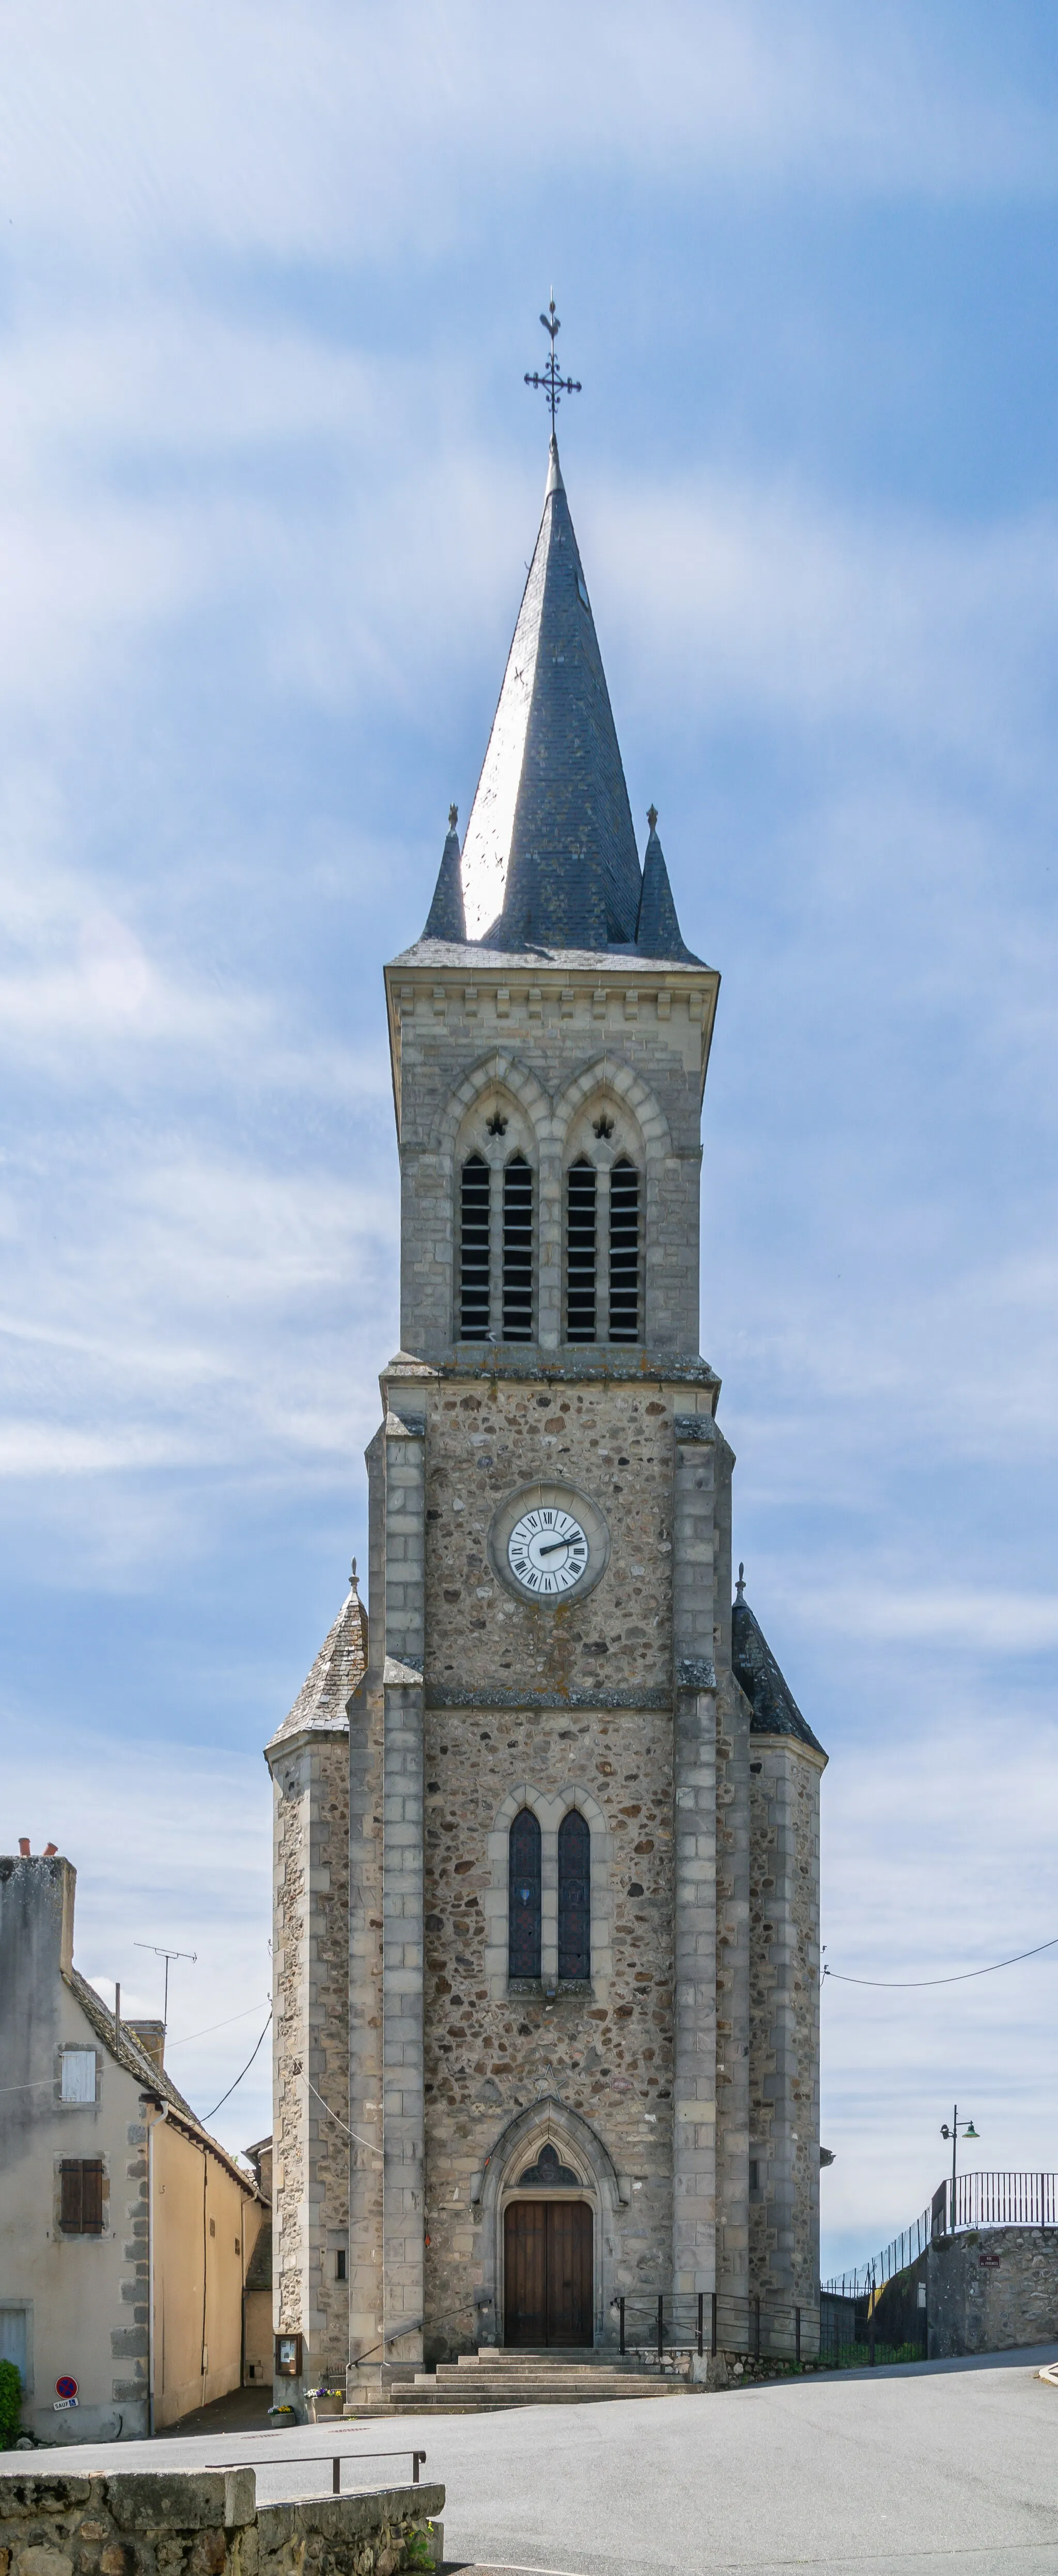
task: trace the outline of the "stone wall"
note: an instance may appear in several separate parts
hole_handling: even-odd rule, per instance
[[[215,2472],[64,2477],[0,2473],[0,2576],[159,2576],[300,2576],[393,2576],[405,2568],[442,2563],[444,2487],[427,2485],[257,2508],[253,2469]]]
[[[929,2358],[1013,2349],[1058,2340],[1058,2231],[1031,2227],[1002,2227],[935,2238],[926,2255],[928,2340]]]

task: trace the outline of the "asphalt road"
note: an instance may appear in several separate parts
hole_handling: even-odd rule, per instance
[[[481,2417],[403,2418],[386,2424],[77,2449],[77,2466],[181,2468],[253,2459],[261,2501],[328,2489],[336,2433],[349,2461],[348,2484],[403,2483],[408,2470],[400,2460],[367,2462],[365,2454],[407,2443],[427,2450],[426,2476],[446,2483],[446,2564],[572,2576],[707,2576],[817,2568],[832,2576],[946,2576],[1058,2576],[1058,2390],[1036,2380],[1033,2370],[1058,2352],[1049,2348],[967,2364],[921,2365],[653,2402],[516,2410]],[[38,2472],[59,2461],[54,2451],[35,2455]]]

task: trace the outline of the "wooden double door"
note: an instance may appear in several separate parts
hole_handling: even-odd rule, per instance
[[[593,2343],[593,2220],[591,2208],[583,2202],[541,2201],[511,2202],[505,2212],[505,2296],[504,2341],[507,2346],[589,2348]]]

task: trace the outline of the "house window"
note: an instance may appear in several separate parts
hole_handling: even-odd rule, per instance
[[[567,1178],[567,1340],[572,1343],[595,1342],[596,1333],[597,1178],[595,1168],[585,1157],[571,1165]]]
[[[564,1817],[558,1833],[558,1975],[560,1981],[587,1981],[591,1972],[590,1943],[590,1831],[582,1813],[572,1808]]]
[[[529,1341],[532,1337],[532,1257],[533,1173],[524,1156],[515,1154],[503,1170],[503,1223],[502,1336],[505,1341]]]
[[[67,2049],[62,2052],[60,2094],[63,2103],[94,2104],[96,2100],[97,2055],[94,2050]]]
[[[103,2231],[103,2164],[100,2158],[88,2159],[62,2159],[60,2170],[60,2229],[66,2235],[100,2235]]]
[[[490,1171],[483,1157],[473,1154],[463,1165],[461,1179],[460,1276],[460,1338],[465,1341],[486,1341],[489,1336],[490,1278]]]
[[[532,1810],[523,1807],[513,1820],[509,1835],[509,1976],[517,1980],[539,1980],[541,1973],[541,1835],[539,1822]]]
[[[23,2304],[0,2302],[0,2360],[12,2362],[19,2372],[24,2393],[29,2393],[32,2384],[31,2309]]]
[[[620,1159],[613,1168],[610,1181],[609,1337],[611,1341],[638,1341],[640,1333],[639,1174],[627,1159]]]

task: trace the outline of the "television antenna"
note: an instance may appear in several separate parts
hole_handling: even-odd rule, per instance
[[[163,2031],[167,2031],[168,2009],[168,1989],[170,1961],[185,1960],[195,1963],[197,1959],[197,1953],[185,1953],[159,1945],[153,1945],[143,1941],[136,1941],[133,1945],[151,1951],[153,1955],[163,1958],[165,1963],[164,1976]]]

